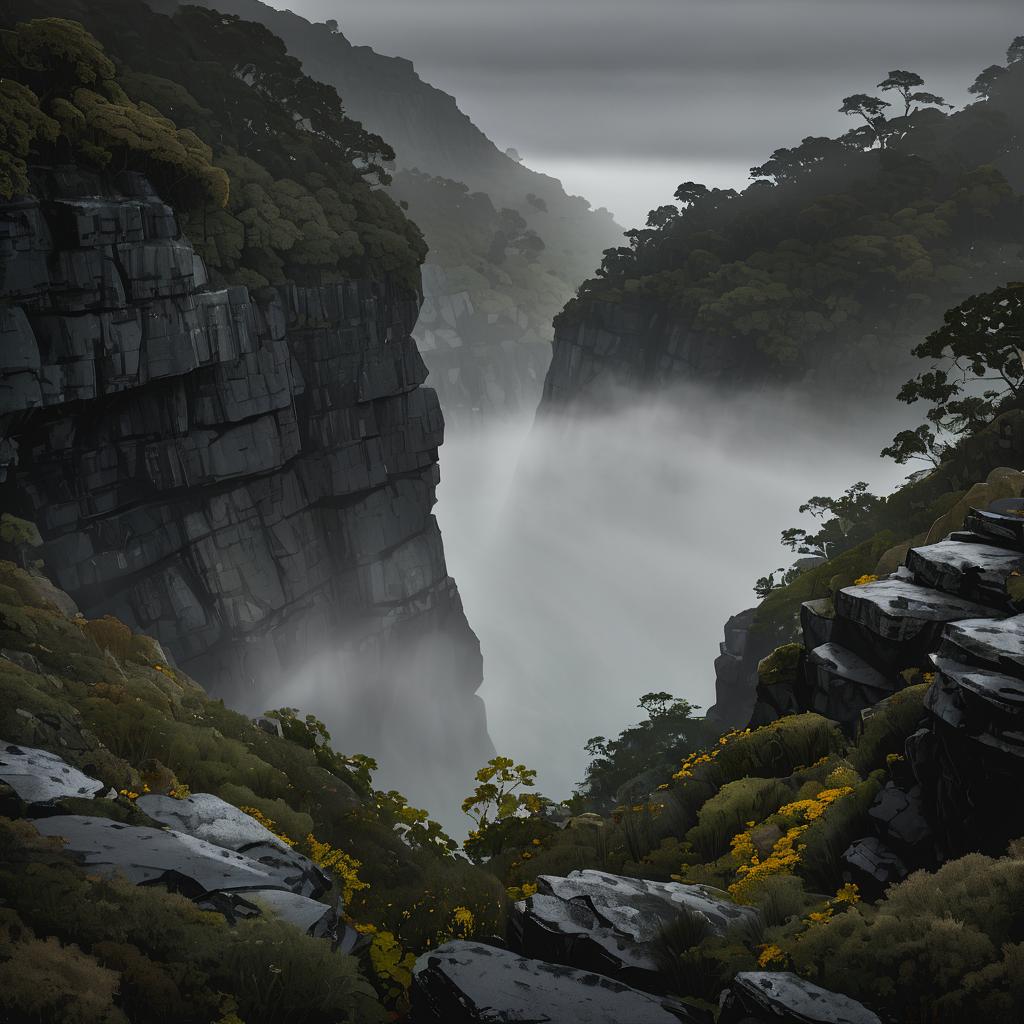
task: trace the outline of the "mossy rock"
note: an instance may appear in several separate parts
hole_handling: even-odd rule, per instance
[[[760,661],[757,667],[758,682],[763,685],[770,686],[787,683],[792,684],[797,680],[797,672],[801,656],[805,649],[802,644],[794,642],[780,646]]]

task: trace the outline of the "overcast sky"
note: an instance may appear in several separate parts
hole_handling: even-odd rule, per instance
[[[613,210],[624,224],[636,223],[687,177],[722,185],[743,185],[747,169],[779,146],[796,143],[805,135],[841,132],[845,120],[835,111],[844,95],[871,90],[891,68],[913,69],[924,76],[929,87],[962,104],[967,88],[980,68],[1003,60],[1008,41],[1024,31],[1024,4],[1019,0],[271,0],[318,22],[334,16],[350,41],[413,60],[422,78],[456,96],[460,106],[501,148],[515,146],[530,166],[562,178],[567,188]]]

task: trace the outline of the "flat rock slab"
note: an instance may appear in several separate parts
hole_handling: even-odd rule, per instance
[[[828,990],[803,979],[790,972],[740,972],[723,996],[720,1024],[733,1024],[744,1020],[748,1021],[785,1022],[789,1024],[881,1024],[880,1018],[856,1000]]]
[[[509,951],[466,941],[453,941],[422,955],[414,966],[412,993],[413,1019],[417,1024],[680,1024],[711,1024],[711,1015],[674,999],[662,998],[639,991],[599,975],[523,957]]]
[[[1001,503],[997,502],[990,510],[971,509],[965,520],[964,527],[971,532],[982,535],[993,542],[1010,547],[1024,548],[1024,519],[1021,515],[1005,514],[999,510]],[[1011,507],[1006,505],[1003,510],[1008,513]]]
[[[855,878],[862,886],[866,879],[878,894],[887,886],[906,877],[910,870],[900,857],[880,840],[875,837],[867,837],[853,842],[843,854],[843,861],[853,872]]]
[[[936,679],[926,693],[924,705],[927,710],[948,725],[963,732],[976,742],[1016,757],[1024,757],[1024,683],[1015,677],[936,656],[932,659],[936,669]]]
[[[890,577],[876,582],[841,589],[836,596],[836,615],[862,626],[883,639],[893,641],[906,641],[913,640],[934,625],[965,619],[997,618],[1001,615],[999,611],[960,597],[935,590],[898,577]]]
[[[959,542],[950,538],[933,544],[909,550],[905,564],[913,573],[917,583],[972,600],[1000,605],[1008,601],[1007,580],[1024,572],[1024,553],[987,544]]]
[[[0,780],[10,786],[21,800],[30,805],[48,805],[65,798],[74,797],[92,799],[107,790],[106,785],[69,765],[60,757],[45,750],[8,743],[0,741]]]
[[[1024,679],[1024,615],[1018,615],[996,621],[989,619],[972,619],[952,623],[946,628],[940,653],[962,661],[971,662]]]
[[[63,815],[38,821],[37,828],[42,835],[64,837],[67,851],[92,871],[112,876],[119,874],[135,884],[163,883],[190,896],[213,892],[276,889],[293,891],[294,877],[290,871],[275,868],[181,832],[128,825],[101,818],[77,815]],[[310,895],[298,889],[298,895]]]
[[[137,806],[150,817],[176,831],[184,833],[226,849],[245,854],[250,858],[286,875],[290,880],[289,887],[308,896],[320,896],[330,888],[331,878],[308,858],[299,853],[248,814],[213,794],[199,793],[182,800],[167,796],[152,794],[137,798]]]

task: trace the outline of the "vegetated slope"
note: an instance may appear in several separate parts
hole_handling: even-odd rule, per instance
[[[659,388],[685,379],[736,385],[793,384],[818,397],[854,393],[866,400],[895,388],[908,364],[907,339],[922,336],[956,300],[1021,276],[1021,99],[1024,94],[1024,64],[1011,47],[1011,64],[981,86],[983,98],[954,113],[923,107],[888,121],[883,116],[837,140],[810,138],[792,149],[780,149],[754,174],[760,179],[740,194],[686,183],[677,192],[678,203],[653,210],[647,228],[629,233],[631,245],[608,252],[600,270],[557,319],[553,363],[546,383],[544,408],[551,410],[608,397],[618,386]]]
[[[405,1005],[410,951],[418,952],[448,938],[488,935],[503,927],[504,895],[493,877],[451,857],[448,839],[396,795],[373,790],[370,760],[334,754],[321,723],[286,712],[255,723],[212,699],[190,678],[170,665],[160,645],[109,616],[88,620],[40,574],[0,561],[0,766],[27,748],[50,751],[102,785],[96,797],[61,795],[60,773],[37,775],[49,794],[0,783],[0,978],[0,1005],[6,1020],[59,1020],[106,1021],[378,1021]],[[136,886],[99,868],[83,868],[56,840],[39,837],[30,823],[44,817],[56,836],[80,815],[149,831],[162,825],[145,812],[178,800],[186,822],[194,794],[207,793],[251,814],[247,828],[259,832],[264,825],[327,873],[331,888],[318,896],[324,913],[340,905],[345,951],[333,951],[330,937],[314,939],[265,908],[247,889],[224,893],[211,895],[194,879],[203,844],[183,846],[177,872],[154,872],[153,883]],[[274,868],[283,851],[242,845],[250,867]],[[205,834],[227,859],[232,830],[208,821]],[[156,854],[141,863],[160,866]]]
[[[438,268],[424,279],[428,306],[416,336],[449,420],[460,421],[491,412],[533,411],[547,367],[553,319],[609,247],[620,244],[623,234],[606,210],[593,210],[585,199],[567,194],[559,181],[529,168],[504,154],[457,108],[456,99],[420,79],[409,60],[381,55],[367,46],[353,46],[339,30],[253,0],[215,0],[206,6],[262,23],[282,39],[308,75],[337,89],[349,114],[388,140],[395,153],[392,195],[408,204],[410,216],[420,226],[430,247],[429,265]]]
[[[11,242],[3,257],[2,419],[5,505],[38,523],[60,583],[88,610],[100,607],[157,636],[177,662],[249,710],[262,710],[289,681],[306,680],[323,718],[374,754],[389,748],[421,766],[418,799],[432,802],[492,752],[477,691],[482,677],[480,652],[447,569],[433,506],[443,419],[410,333],[417,314],[422,237],[392,198],[370,183],[390,149],[345,116],[335,91],[308,78],[266,28],[191,6],[168,18],[133,0],[90,4],[56,1],[49,11],[81,17],[112,45],[111,55],[77,23],[54,18],[19,21],[39,12],[35,3],[9,4],[5,35],[9,131],[17,146],[0,219]],[[429,730],[420,711],[425,703],[438,711]]]

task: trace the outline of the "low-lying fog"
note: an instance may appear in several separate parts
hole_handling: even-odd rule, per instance
[[[767,396],[725,402],[683,394],[576,422],[567,431],[559,421],[532,422],[532,416],[449,432],[441,452],[442,481],[437,509],[450,572],[458,582],[470,622],[482,643],[489,729],[498,750],[539,769],[538,789],[556,800],[568,796],[585,771],[584,742],[593,735],[612,736],[641,717],[636,700],[645,692],[664,689],[706,708],[714,702],[714,663],[726,618],[756,602],[751,588],[756,578],[796,558],[778,544],[781,529],[802,522],[795,509],[811,495],[838,495],[855,480],[867,480],[875,493],[888,493],[909,471],[877,456],[909,410],[894,408],[891,416],[802,414],[800,402]]]

